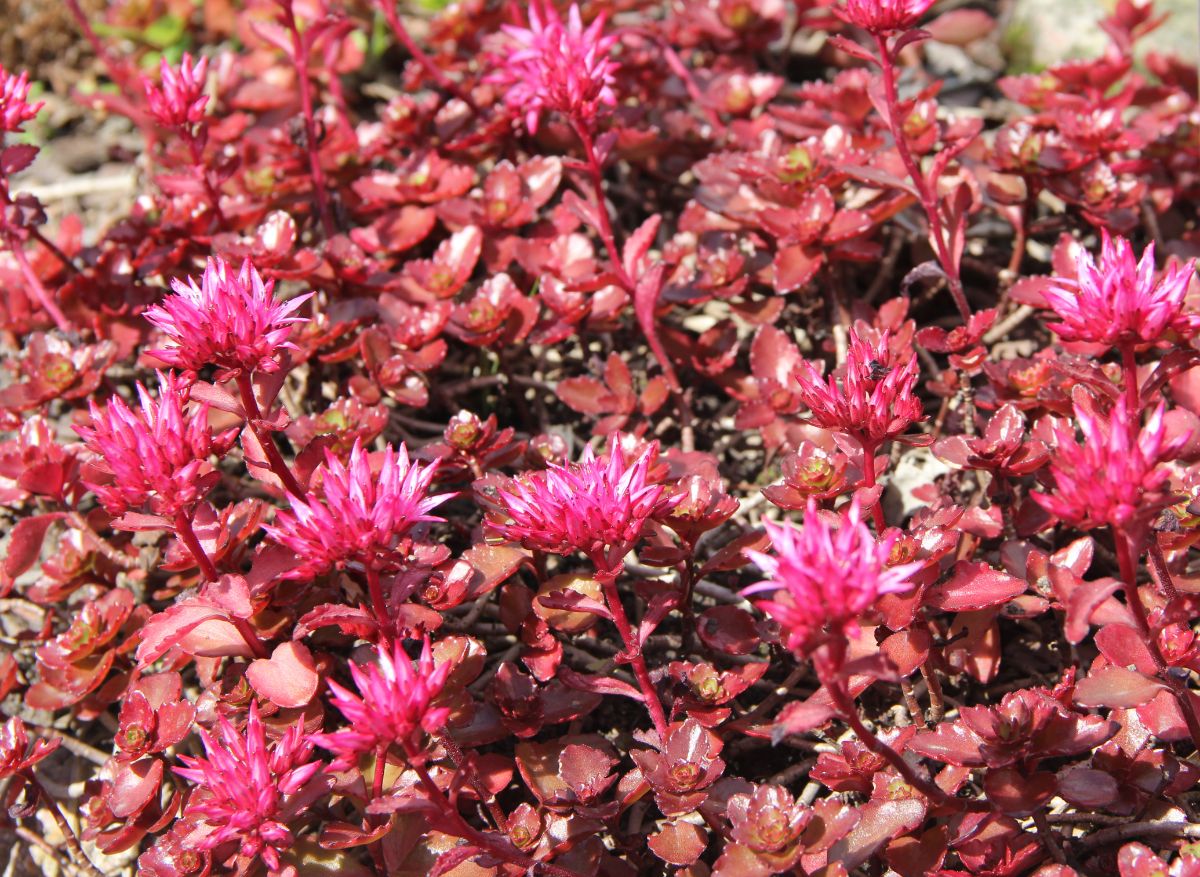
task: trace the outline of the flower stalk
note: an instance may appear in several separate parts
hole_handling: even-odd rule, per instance
[[[636,633],[630,623],[622,604],[616,582],[620,569],[606,567],[602,559],[592,558],[597,567],[596,578],[600,582],[607,606],[625,646],[624,658],[628,661],[635,675],[659,740],[664,742],[667,737],[667,725],[666,716],[652,680]]]
[[[271,471],[278,477],[286,492],[298,498],[306,495],[284,460],[271,434],[264,426],[260,409],[255,395],[251,376],[243,371],[238,374],[235,380],[246,416],[247,423],[262,448]]]
[[[964,323],[970,320],[971,310],[964,292],[959,264],[952,252],[936,189],[925,177],[917,160],[908,146],[901,119],[896,77],[896,64],[898,57],[896,42],[883,33],[874,33],[873,37],[877,49],[887,111],[886,121],[898,154],[910,178],[919,201],[927,217],[930,228],[929,238],[939,263],[944,271],[950,293]]]
[[[1146,646],[1154,663],[1157,678],[1167,686],[1176,701],[1185,722],[1194,745],[1200,750],[1200,718],[1195,710],[1194,699],[1185,682],[1172,673],[1161,651],[1158,640],[1151,626],[1136,585],[1136,566],[1140,551],[1134,535],[1113,528],[1113,533],[1119,568],[1127,605],[1134,620],[1139,636]]]

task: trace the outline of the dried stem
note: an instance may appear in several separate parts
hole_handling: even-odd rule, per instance
[[[1056,831],[1048,824],[1045,807],[1034,810],[1033,819],[1039,839],[1056,863],[1065,865],[1067,860]]]
[[[93,864],[83,850],[75,833],[63,814],[57,802],[45,789],[37,779],[32,770],[28,770],[23,775],[31,788],[44,805],[61,833],[72,860],[88,877],[104,877]]]

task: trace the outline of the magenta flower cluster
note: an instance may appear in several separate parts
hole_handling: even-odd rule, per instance
[[[649,443],[632,463],[627,463],[618,436],[613,436],[607,455],[599,457],[587,446],[576,464],[551,464],[543,471],[522,474],[498,487],[491,501],[496,509],[486,520],[487,529],[494,535],[534,550],[565,555],[580,550],[605,570],[615,570],[640,537],[648,517],[682,500],[683,496],[664,498],[664,486],[649,479],[649,469],[657,453],[657,444]]]
[[[756,605],[768,613],[783,629],[787,647],[804,656],[829,639],[841,640],[857,631],[859,619],[883,595],[911,590],[910,577],[925,564],[916,562],[893,565],[888,564],[897,533],[877,539],[862,521],[858,501],[853,501],[842,516],[821,512],[816,502],[810,499],[802,527],[763,521],[775,554],[752,551],[747,554],[767,577],[741,592],[747,596],[770,594],[771,598],[756,600]]]
[[[111,515],[119,516],[148,507],[151,513],[171,521],[178,513],[190,511],[219,477],[209,458],[223,454],[233,439],[229,433],[214,437],[208,422],[207,404],[190,405],[187,385],[173,372],[159,373],[158,397],[153,397],[143,384],[136,384],[140,405],[133,409],[120,397],[112,397],[104,408],[90,401],[90,424],[75,427],[95,458],[83,479]]]
[[[1081,248],[1076,261],[1077,279],[1058,278],[1046,291],[1047,300],[1060,321],[1048,325],[1065,341],[1083,341],[1111,346],[1156,344],[1162,341],[1169,331],[1182,340],[1189,340],[1200,333],[1200,314],[1184,311],[1185,300],[1195,264],[1175,262],[1160,278],[1156,268],[1154,243],[1147,245],[1140,260],[1136,260],[1129,241],[1121,237],[1114,238],[1103,230],[1101,252],[1098,260]]]
[[[173,294],[146,310],[145,317],[167,337],[166,345],[148,352],[174,368],[195,372],[210,364],[229,374],[244,372],[275,372],[279,367],[277,356],[280,350],[296,348],[288,339],[295,323],[305,322],[305,318],[294,316],[295,311],[310,297],[311,293],[280,303],[273,295],[274,281],[265,281],[248,259],[235,276],[222,258],[214,257],[209,259],[199,283],[193,278],[172,281]]]
[[[591,128],[601,107],[616,105],[615,81],[618,64],[609,57],[618,40],[614,34],[604,34],[605,17],[602,13],[585,29],[578,4],[572,3],[565,23],[553,3],[536,0],[528,6],[528,28],[505,25],[503,29],[513,42],[515,50],[503,56],[488,79],[506,90],[504,98],[506,105],[522,116],[530,133],[537,133],[541,116],[546,112],[559,112],[577,123]]]
[[[388,445],[373,465],[370,453],[357,440],[345,464],[327,450],[325,461],[315,474],[316,490],[304,497],[289,496],[290,511],[278,512],[274,524],[265,528],[270,537],[295,552],[300,562],[289,575],[307,577],[353,562],[376,570],[395,566],[404,559],[404,539],[421,522],[444,520],[428,513],[450,498],[450,494],[426,495],[438,469],[437,463],[422,465],[411,461],[404,443],[396,449]]]
[[[259,858],[275,873],[283,869],[280,857],[296,840],[290,824],[311,802],[314,795],[326,791],[320,776],[327,766],[313,757],[315,743],[301,720],[289,727],[282,737],[269,744],[257,706],[251,703],[244,731],[239,731],[225,715],[218,718],[216,734],[202,728],[197,731],[206,751],[205,757],[179,756],[186,766],[173,768],[178,775],[194,783],[197,791],[188,802],[187,815],[198,819],[200,827],[188,843],[196,849],[209,850],[234,841],[241,855],[251,860]]]

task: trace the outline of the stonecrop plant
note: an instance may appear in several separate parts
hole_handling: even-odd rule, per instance
[[[1039,68],[1006,51],[1000,0],[697,0],[664,2],[261,0],[65,3],[73,47],[67,66],[0,67],[0,834],[11,851],[6,874],[283,877],[1148,877],[1200,875],[1200,417],[1200,106],[1196,57],[1170,55],[1159,39],[1175,22],[1147,0],[1099,4],[1096,51]],[[71,157],[82,142],[124,182],[113,183]]]

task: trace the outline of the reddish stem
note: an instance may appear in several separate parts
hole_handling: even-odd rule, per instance
[[[73,333],[75,327],[58,306],[31,266],[21,243],[10,234],[6,234],[5,237],[11,251],[28,285],[33,291],[35,297],[40,305],[52,319],[59,330],[65,333]]]
[[[285,490],[298,499],[302,499],[306,494],[299,484],[283,459],[270,433],[263,426],[261,413],[255,396],[251,376],[245,372],[241,372],[235,377],[244,410],[247,416],[247,422],[262,448],[272,472],[279,478]]]
[[[416,43],[398,15],[394,0],[382,0],[379,4],[394,35],[412,57],[433,80],[438,86],[465,102],[472,111],[477,112],[478,108],[469,94],[447,77],[433,61]]]
[[[884,759],[897,770],[907,783],[936,805],[962,811],[968,810],[987,811],[991,808],[983,803],[952,797],[934,783],[919,774],[903,756],[881,740],[863,723],[856,706],[835,671],[830,673],[823,660],[816,660],[814,664],[819,680],[826,689],[841,718],[849,725],[859,739],[870,751]]]
[[[379,571],[373,564],[369,563],[366,567],[366,574],[368,589],[373,611],[381,630],[381,641],[390,644],[393,632],[392,623],[385,595],[383,591]]]
[[[178,511],[174,520],[175,532],[196,561],[200,569],[202,577],[206,582],[216,582],[219,577],[217,570],[196,536],[189,517],[184,511]],[[266,658],[268,653],[257,633],[246,618],[232,617],[228,618],[238,631],[256,658]]]
[[[575,872],[554,864],[537,861],[526,856],[507,843],[498,841],[467,823],[430,776],[422,762],[423,755],[410,747],[407,754],[409,765],[417,775],[431,803],[438,807],[460,836],[489,854],[524,869],[529,874],[535,874],[540,870],[551,877],[580,877]]]
[[[372,784],[372,798],[375,799],[382,797],[385,774],[387,753],[389,748],[389,744],[381,744],[377,747],[376,754],[376,759]]]
[[[926,180],[916,159],[909,150],[901,121],[898,117],[899,103],[895,73],[896,58],[886,37],[878,34],[874,37],[879,54],[887,111],[887,122],[899,156],[911,180],[930,225],[930,238],[939,262],[946,275],[950,292],[964,322],[970,318],[971,311],[962,286],[959,266],[950,251],[940,209],[936,188]]]
[[[597,231],[601,238],[618,281],[636,303],[639,296],[638,284],[625,268],[609,215],[603,187],[603,171],[590,130],[586,124],[576,118],[571,118],[571,124],[581,142],[584,151],[588,173],[596,205]],[[653,323],[653,315],[649,315],[649,324],[643,323],[644,333],[654,356],[662,368],[670,389],[678,396],[683,393],[670,361],[657,336]],[[637,305],[634,310],[640,312],[641,306]],[[643,319],[639,313],[639,323]]]
[[[1173,602],[1179,598],[1179,593],[1175,586],[1167,565],[1165,555],[1156,533],[1150,537],[1149,555],[1160,587],[1169,602]]]
[[[504,831],[507,825],[507,818],[497,801],[494,795],[489,792],[483,784],[478,774],[473,768],[462,749],[447,731],[443,731],[436,734],[437,740],[446,750],[452,763],[461,772],[485,806],[491,818],[497,829]]]
[[[1126,602],[1134,619],[1139,634],[1149,651],[1156,668],[1156,675],[1171,691],[1181,711],[1194,745],[1200,750],[1200,720],[1197,716],[1190,692],[1184,682],[1174,675],[1162,654],[1156,637],[1149,623],[1145,608],[1141,601],[1136,584],[1136,563],[1139,552],[1135,543],[1135,536],[1112,526],[1119,568],[1124,587]]]
[[[1136,355],[1134,345],[1130,344],[1122,344],[1120,348],[1125,399],[1131,433],[1135,435],[1140,427],[1141,405],[1141,397],[1137,374]]]
[[[650,676],[640,644],[624,610],[616,584],[617,571],[598,563],[596,578],[600,581],[610,613],[625,645],[625,652],[639,684],[645,702],[661,744],[665,745],[667,737],[667,723],[664,711]]]
[[[863,449],[864,458],[863,465],[863,478],[865,487],[870,488],[876,486],[877,480],[875,469],[875,453],[877,445],[860,439]],[[870,513],[877,534],[881,534],[885,526],[885,520],[883,514],[881,499],[877,498],[872,505]]]
[[[203,548],[195,533],[187,513],[181,510],[176,513],[174,520],[174,528],[177,536],[183,543],[196,562],[201,572],[202,578],[207,582],[217,582],[219,575],[214,564]]]
[[[609,215],[603,187],[603,171],[595,150],[594,142],[588,127],[576,119],[572,119],[572,125],[581,142],[596,203],[596,213],[600,228],[596,229],[599,233],[610,259],[614,271],[623,287],[632,295],[636,285],[626,271],[621,257]]]
[[[283,13],[284,23],[290,34],[292,43],[291,59],[297,75],[301,101],[307,151],[314,193],[325,238],[332,238],[336,231],[328,199],[327,186],[319,154],[311,85],[308,73],[308,49],[304,42],[295,18],[292,0],[285,0],[280,5]]]
[[[79,270],[70,258],[62,250],[56,243],[44,235],[40,229],[34,227],[29,229],[30,235],[56,258],[71,275],[79,275]]]
[[[193,167],[200,179],[218,224],[223,227],[226,223],[220,203],[220,194],[208,171],[203,153],[203,147],[200,137],[194,132],[185,128],[180,130],[180,135],[185,139]]]

